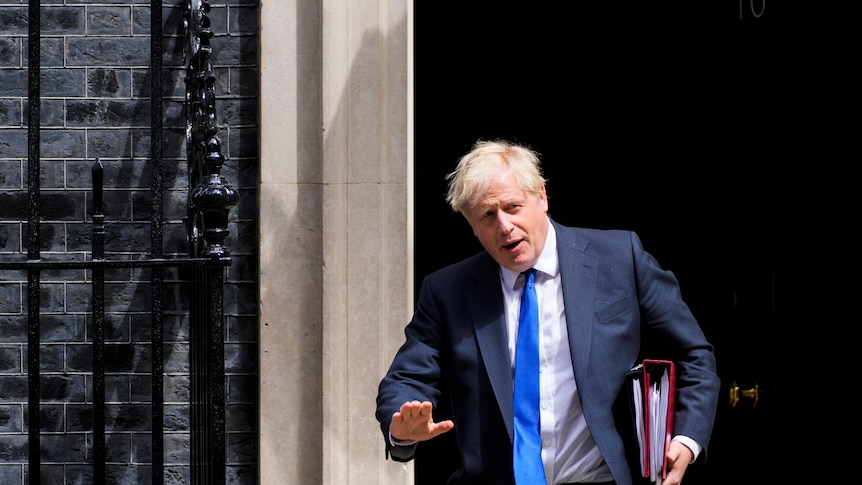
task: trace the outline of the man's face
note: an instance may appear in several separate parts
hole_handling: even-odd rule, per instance
[[[475,235],[488,253],[501,265],[513,271],[521,272],[531,267],[541,254],[549,228],[549,221],[547,215],[548,203],[544,187],[539,195],[529,194],[519,188],[514,178],[508,171],[503,170],[491,182],[487,191],[475,206],[469,209],[467,219]]]

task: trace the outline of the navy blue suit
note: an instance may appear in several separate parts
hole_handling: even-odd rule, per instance
[[[572,363],[584,414],[589,428],[618,485],[631,485],[640,473],[630,466],[635,448],[627,395],[623,390],[626,374],[643,357],[671,359],[677,362],[675,433],[689,436],[707,448],[716,412],[719,386],[713,349],[681,296],[675,275],[661,268],[633,232],[565,227],[551,220],[555,230]],[[390,446],[387,434],[392,416],[406,400],[431,401],[437,409],[439,398],[448,395],[462,462],[449,484],[513,484],[512,457],[513,415],[513,381],[498,264],[485,251],[428,275],[422,284],[415,314],[405,330],[406,340],[379,386],[376,415],[384,435],[388,455],[398,462],[413,459],[417,446]]]

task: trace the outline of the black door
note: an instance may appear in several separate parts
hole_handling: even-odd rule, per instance
[[[476,139],[503,137],[527,143],[543,154],[552,217],[565,224],[638,230],[647,249],[679,277],[686,298],[715,346],[724,389],[708,460],[691,468],[685,484],[752,483],[810,477],[817,483],[848,479],[858,449],[859,411],[853,400],[862,315],[860,309],[860,36],[862,21],[855,8],[831,3],[738,1],[728,2],[571,2],[541,6],[482,1],[462,2],[453,7],[435,2],[415,2],[415,63],[416,285],[424,274],[479,250],[466,223],[444,204],[445,175]],[[418,485],[445,484],[443,461],[452,459],[454,443],[448,437],[425,445],[416,463]]]

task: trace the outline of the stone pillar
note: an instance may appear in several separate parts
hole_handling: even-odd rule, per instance
[[[403,328],[412,311],[411,228],[412,159],[411,30],[412,1],[406,0],[336,0],[321,2],[282,1],[261,3],[261,50],[260,325],[260,484],[412,484],[412,466],[385,460],[383,444],[374,415],[376,387],[403,337]]]

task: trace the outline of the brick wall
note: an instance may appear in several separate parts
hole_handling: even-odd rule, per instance
[[[150,250],[150,3],[134,0],[43,0],[41,8],[41,105],[40,162],[42,259],[88,259],[91,248],[91,167],[97,156],[104,165],[104,208],[107,230],[106,259],[147,258]],[[227,405],[228,484],[256,484],[257,308],[257,244],[258,116],[257,2],[231,0],[210,5],[219,135],[226,161],[221,174],[240,192],[240,202],[231,212],[227,245],[233,262],[226,272],[225,303],[225,350]],[[42,482],[84,484],[92,481],[92,415],[90,276],[85,270],[52,270],[41,272],[41,368]],[[149,270],[113,269],[106,271],[106,418],[109,483],[137,485],[150,482],[151,465]],[[27,256],[28,2],[0,1],[0,261],[24,261]],[[22,271],[0,270],[0,484],[11,485],[27,483],[27,274]],[[163,4],[163,173],[164,256],[185,256],[186,170],[183,102],[185,94],[183,2]],[[168,484],[189,483],[189,408],[188,317],[181,276],[168,270],[164,326],[165,480]]]

